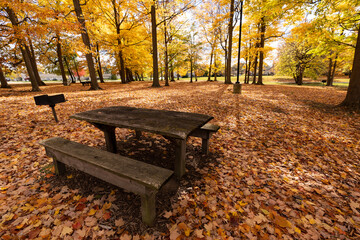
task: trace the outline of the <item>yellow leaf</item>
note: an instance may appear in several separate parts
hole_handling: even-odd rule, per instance
[[[73,175],[68,175],[67,177],[68,179],[72,179],[73,177]]]
[[[109,202],[110,203],[105,203],[102,208],[104,210],[106,210],[110,209],[110,208],[112,204]]]
[[[294,228],[295,232],[301,234],[301,230],[299,228],[295,227]]]
[[[96,212],[96,210],[92,208],[92,210],[91,208],[88,214],[90,216],[94,215]]]
[[[309,223],[313,225],[314,223],[315,225],[315,221],[312,217],[310,220],[309,218]]]
[[[261,210],[265,215],[269,215],[269,212],[265,209],[261,209]]]
[[[76,195],[78,196],[74,196],[73,199],[73,200],[77,201],[81,199],[81,195]]]

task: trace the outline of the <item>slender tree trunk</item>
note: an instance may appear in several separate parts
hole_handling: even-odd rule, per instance
[[[2,69],[2,65],[0,63],[0,76],[1,88],[10,88],[10,87],[7,82],[4,74]]]
[[[231,84],[231,67],[232,49],[232,44],[233,28],[233,24],[234,8],[234,4],[235,0],[231,0],[230,7],[230,15],[228,29],[228,38],[229,40],[227,62],[226,69],[227,69],[225,81],[225,84]]]
[[[194,82],[193,81],[193,60],[191,56],[190,61],[190,83]]]
[[[165,47],[164,52],[165,50],[165,57],[164,62],[165,72],[164,76],[165,80],[165,86],[169,86],[169,82],[168,75],[169,70],[168,55],[168,47],[167,30],[166,21],[164,18],[164,43]]]
[[[258,55],[257,50],[256,50],[254,62],[254,69],[253,73],[254,71],[253,75],[254,73],[253,77],[253,81],[252,84],[256,84],[257,67],[258,61]]]
[[[338,54],[336,54],[335,59],[333,65],[333,69],[331,75],[331,84],[333,85],[335,73],[336,69],[337,63]]]
[[[152,34],[152,39],[153,57],[153,82],[152,87],[160,87],[158,72],[158,58],[157,39],[157,32],[156,17],[155,2],[154,0],[154,4],[151,7],[151,16]]]
[[[227,72],[228,70],[227,66],[228,56],[227,58],[228,54],[227,48],[225,46],[224,54],[224,64],[225,62],[224,66],[225,64],[224,68],[225,66],[224,70],[224,74],[225,82],[228,81],[226,80],[228,76]],[[225,45],[226,46],[227,46],[227,40],[224,42],[226,42]]]
[[[174,75],[174,69],[172,65],[171,67],[171,72],[170,70],[171,74],[171,78],[170,76],[171,79],[171,82],[175,82]]]
[[[28,52],[31,60],[32,68],[33,69],[36,80],[39,86],[46,86],[46,85],[41,79],[38,71],[36,57],[35,58],[35,53],[32,42],[30,37],[28,37],[28,38],[30,49],[29,49],[26,44],[25,48]]]
[[[85,23],[85,19],[81,8],[79,0],[73,0],[75,11],[79,24],[80,22],[81,28],[81,33],[82,39],[84,44],[88,50],[88,53],[85,54],[86,59],[91,80],[91,86],[90,90],[96,90],[100,89],[98,85],[93,59],[93,57],[91,51],[91,45],[90,40]]]
[[[61,74],[62,75],[63,85],[66,86],[68,85],[67,79],[63,62],[62,52],[60,40],[60,37],[57,33],[56,37],[57,43],[56,53],[57,52],[58,61]]]
[[[72,83],[76,83],[76,80],[73,74],[67,61],[65,57],[64,56],[64,61],[67,67],[69,76],[70,76],[71,80]]]
[[[78,66],[77,62],[74,56],[74,60],[73,58],[76,74],[77,72],[78,80],[80,83],[81,79]]]
[[[332,58],[329,58],[329,64],[327,77],[327,81],[326,86],[332,86],[332,80],[331,82],[332,72],[333,65],[332,62],[333,64]]]
[[[259,74],[257,84],[259,85],[263,85],[262,77],[263,75],[263,65],[264,55],[265,37],[265,32],[266,28],[264,16],[261,18],[260,27],[260,44],[259,61]]]
[[[210,57],[210,61],[208,75],[208,80],[206,81],[211,81],[211,77],[212,63],[214,52],[214,46],[212,46]]]
[[[101,58],[100,56],[99,45],[97,41],[96,45],[97,55],[96,60],[98,67],[97,71],[98,71],[99,78],[101,83],[104,83],[103,72],[102,74]]]
[[[246,63],[245,61],[245,69],[244,84],[248,83],[247,82],[248,68],[248,57],[249,59],[248,54],[245,59]]]
[[[31,58],[29,55],[29,51],[26,51],[26,46],[21,39],[18,39],[20,44],[19,45],[25,64],[31,83],[32,87],[32,91],[40,91],[40,89],[35,76],[31,62]],[[12,24],[16,29],[19,25],[17,17],[14,11],[11,9],[7,7],[5,7],[5,11],[6,11]]]
[[[352,71],[346,97],[345,98],[341,105],[354,107],[358,109],[360,109],[360,27],[358,30],[358,34],[353,63]]]

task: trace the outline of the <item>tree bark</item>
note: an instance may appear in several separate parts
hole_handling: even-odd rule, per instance
[[[168,54],[168,47],[167,30],[166,21],[164,18],[164,40],[165,50],[164,48],[165,54],[164,65],[165,71],[164,75],[165,81],[165,86],[169,86],[169,77],[168,75],[169,71]]]
[[[266,25],[265,24],[265,17],[263,17],[261,18],[260,27],[260,44],[259,61],[259,73],[258,80],[256,84],[261,85],[263,85],[262,77],[263,73],[263,66],[264,54],[265,36]]]
[[[211,77],[212,63],[214,51],[214,46],[212,46],[210,57],[210,61],[208,75],[208,80],[206,81],[211,81]]]
[[[20,39],[18,39],[19,41],[19,45],[25,64],[30,80],[32,87],[32,91],[41,91],[39,87],[39,85],[36,79],[31,62],[31,58],[29,55],[29,51],[25,49],[27,48],[27,47],[25,43]],[[10,20],[15,29],[16,28],[17,28],[19,24],[17,17],[15,13],[11,8],[5,7],[5,10],[8,14]]]
[[[360,27],[358,30],[358,34],[353,63],[352,71],[346,97],[345,98],[341,105],[345,106],[354,107],[358,109],[360,109]]]
[[[36,80],[39,86],[46,86],[46,85],[41,79],[38,71],[36,58],[35,57],[35,53],[32,42],[29,36],[28,38],[30,49],[27,46],[27,44],[25,47],[29,54],[31,61],[32,69],[33,69]]]
[[[98,71],[99,78],[101,83],[104,83],[103,72],[102,74],[101,58],[100,56],[99,45],[97,41],[96,45],[97,55],[96,60],[98,67],[97,71]]]
[[[258,61],[258,55],[257,50],[256,50],[254,62],[254,72],[252,84],[256,84],[257,67]],[[256,47],[257,49],[257,46]]]
[[[327,77],[327,81],[326,86],[332,86],[332,80],[331,82],[332,72],[333,65],[332,62],[333,64],[332,58],[329,58],[329,64]]]
[[[152,5],[151,8],[151,16],[152,34],[152,39],[153,57],[153,82],[152,87],[160,87],[158,72],[158,58],[157,39],[157,33],[156,18],[156,14],[155,5]]]
[[[228,29],[228,39],[229,39],[227,55],[227,63],[226,67],[227,71],[226,70],[225,84],[231,84],[231,67],[232,49],[232,43],[233,29],[233,25],[234,7],[234,0],[231,0],[230,7],[230,13]]]
[[[61,73],[64,87],[68,85],[67,79],[63,62],[62,52],[60,40],[60,37],[57,33],[56,37],[57,41],[57,49],[56,49],[59,65],[59,66]]]
[[[248,69],[249,71],[248,66],[248,58],[250,57],[246,56],[245,61],[246,61],[245,64],[245,73],[244,80],[244,84],[245,84],[249,83],[247,81]]]
[[[64,56],[64,61],[67,67],[68,73],[71,79],[71,83],[76,83],[76,80],[73,74],[67,61],[65,57]]]
[[[190,61],[190,83],[194,82],[193,81],[193,60],[191,56]]]
[[[10,87],[7,82],[3,72],[1,64],[0,65],[0,76],[1,88],[10,88]]]
[[[86,59],[91,80],[91,86],[90,90],[96,90],[100,89],[97,81],[93,58],[91,51],[91,45],[89,36],[87,32],[87,28],[86,28],[84,15],[83,15],[79,0],[73,0],[75,11],[79,24],[80,22],[81,28],[81,33],[82,39],[84,44],[88,50],[88,53],[85,54]]]

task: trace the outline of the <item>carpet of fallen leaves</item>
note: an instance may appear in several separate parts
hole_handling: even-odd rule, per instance
[[[52,117],[50,108],[45,106],[35,106],[33,96],[40,94],[29,92],[29,86],[16,86],[11,89],[0,89],[0,238],[5,239],[221,239],[360,239],[360,114],[334,107],[344,99],[345,91],[324,87],[267,86],[243,85],[242,95],[232,95],[232,86],[221,83],[171,83],[171,87],[150,88],[150,82],[129,84],[107,83],[102,85],[104,90],[88,91],[78,84],[67,87],[52,84],[43,88],[42,94],[64,93],[67,102],[55,106],[60,121],[57,125]],[[221,130],[212,137],[210,145],[210,155],[206,157],[196,153],[201,151],[201,139],[189,138],[187,145],[187,175],[181,180],[179,189],[167,198],[167,203],[157,201],[157,215],[155,227],[147,227],[141,222],[139,197],[73,170],[63,177],[54,176],[52,162],[38,142],[49,137],[58,136],[100,148],[104,148],[104,138],[101,132],[86,122],[69,119],[69,116],[77,112],[113,105],[121,105],[202,113],[214,116],[213,122],[221,126]],[[165,140],[149,135],[137,144],[135,140],[131,144],[136,151],[130,151],[127,155],[147,156],[153,154],[165,162],[173,150]],[[127,136],[134,133],[123,129],[116,133],[120,144],[129,142]],[[158,144],[155,150],[150,146]]]

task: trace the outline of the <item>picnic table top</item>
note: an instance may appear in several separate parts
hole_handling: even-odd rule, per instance
[[[181,139],[186,139],[189,134],[196,129],[202,126],[212,119],[214,118],[208,115],[193,113],[173,111],[150,109],[121,106],[112,106],[74,114],[69,117],[80,120],[84,120],[91,123],[123,128],[127,128],[141,131],[145,131],[154,133],[169,137]]]

